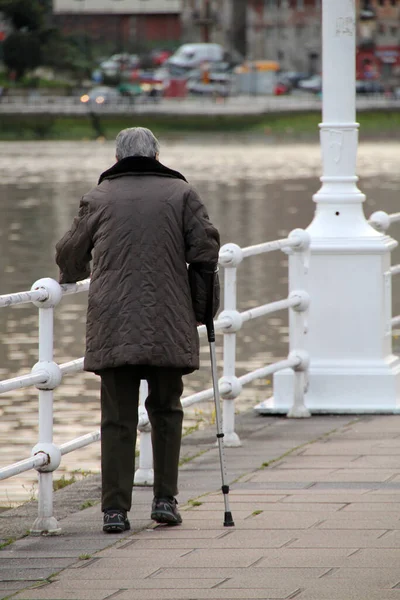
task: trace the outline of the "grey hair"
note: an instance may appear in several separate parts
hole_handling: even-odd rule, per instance
[[[159,143],[157,139],[149,129],[141,127],[134,127],[121,130],[116,139],[116,157],[118,161],[129,156],[141,156],[155,158],[159,151]]]

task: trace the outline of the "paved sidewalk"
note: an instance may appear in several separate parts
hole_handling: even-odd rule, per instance
[[[220,482],[218,451],[213,446],[215,431],[198,432],[184,439],[183,454],[200,454],[182,466],[180,504],[184,523],[179,527],[154,526],[148,518],[152,494],[150,489],[135,489],[130,517],[134,530],[119,536],[101,534],[101,514],[98,506],[70,514],[60,521],[64,533],[58,537],[24,538],[0,551],[0,598],[12,596],[17,600],[102,600],[224,599],[372,600],[400,599],[400,416],[320,416],[302,420],[258,416],[248,413],[238,418],[238,430],[243,442],[242,448],[225,449],[231,489],[230,498],[235,528],[223,528],[224,502],[219,490]],[[12,520],[12,510],[0,517],[0,536],[2,519]],[[40,587],[27,587],[38,581]]]

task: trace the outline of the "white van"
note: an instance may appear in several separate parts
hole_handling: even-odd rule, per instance
[[[213,43],[196,43],[192,44],[185,44],[179,47],[177,51],[166,61],[166,65],[169,66],[187,70],[195,68],[205,61],[214,62],[223,61],[226,54],[225,50],[221,45]]]

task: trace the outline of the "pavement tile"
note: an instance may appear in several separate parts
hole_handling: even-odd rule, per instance
[[[127,545],[138,542],[142,540],[165,540],[176,540],[188,538],[194,540],[209,540],[216,539],[226,534],[227,530],[225,527],[221,532],[220,528],[213,530],[203,530],[186,527],[164,527],[160,526],[147,530],[142,531],[139,535],[135,535],[118,543],[109,549],[102,551],[102,555],[107,555],[107,552],[112,551],[115,549],[122,549]]]
[[[57,571],[69,566],[74,559],[68,558],[54,558],[49,556],[44,558],[31,557],[29,559],[29,569],[35,570],[38,569],[53,569],[53,571]],[[25,569],[28,563],[26,559],[17,557],[12,559],[11,563],[1,560],[0,563],[0,581],[4,574],[4,570],[7,570],[11,567],[15,569]]]
[[[393,512],[400,515],[400,502],[378,502],[355,502],[345,505],[341,512],[344,514],[351,512],[351,513],[355,512],[359,513],[360,512],[366,513],[365,516],[372,519],[375,517],[381,516],[391,512]]]
[[[208,511],[204,510],[202,511],[197,508],[192,508],[185,510],[180,511],[182,516],[183,522],[189,524],[190,527],[190,521],[211,520],[216,521],[218,520],[223,521],[224,517],[224,508],[225,507],[221,506],[220,510]],[[231,508],[232,512],[237,520],[243,520],[251,516],[254,509],[249,504],[246,511],[236,510],[233,503],[230,508]]]
[[[336,472],[334,469],[321,470],[315,469],[306,469],[302,470],[294,469],[281,469],[266,468],[252,476],[250,482],[252,483],[257,482],[261,483],[272,482],[278,483],[287,482],[295,482],[297,483],[302,482],[325,481],[328,474]]]
[[[255,522],[260,529],[307,529],[313,526],[330,515],[330,511],[316,511],[311,513],[304,511],[305,512],[296,511],[292,512],[284,511],[265,511],[246,520],[246,524],[249,522]]]
[[[372,490],[368,491],[365,495],[365,502],[379,502],[398,503],[400,498],[399,494],[391,489],[384,489],[382,488],[378,490]]]
[[[314,588],[309,587],[296,596],[296,600],[398,600],[400,591],[384,589],[374,589],[369,586],[363,586],[349,583],[348,585],[340,584],[340,582],[336,582],[332,585],[325,586],[326,582]]]
[[[289,482],[293,481],[300,482],[362,482],[372,482],[376,483],[390,480],[397,481],[396,472],[392,470],[376,469],[358,469],[353,468],[349,469],[326,470],[322,469],[266,469],[253,476],[251,482],[281,482],[285,481]],[[400,481],[400,474],[397,479]]]
[[[120,600],[194,600],[210,599],[221,600],[234,600],[238,599],[245,600],[259,599],[266,600],[285,600],[292,596],[297,589],[288,587],[279,589],[273,588],[261,590],[224,589],[219,588],[208,590],[197,590],[193,591],[189,590],[136,590],[138,591],[129,590],[118,594],[117,599]]]
[[[247,514],[252,514],[252,512],[256,510],[267,511],[291,511],[295,510],[302,511],[314,511],[334,512],[345,507],[347,503],[321,503],[309,501],[303,501],[302,505],[291,506],[287,503],[285,503],[283,498],[283,501],[271,502],[266,503],[260,500],[254,500],[253,503],[249,502],[245,503],[233,501],[230,504],[231,509],[235,514],[235,516],[239,515],[238,511],[243,511],[243,507],[247,507]],[[216,503],[210,503],[208,504],[203,504],[199,507],[192,508],[194,514],[197,514],[201,512],[208,512],[214,509],[215,511]],[[223,505],[221,505],[220,510],[224,510]]]
[[[379,448],[387,448],[394,449],[398,448],[400,451],[400,437],[398,436],[392,439],[383,440],[379,440],[379,441],[374,448],[374,449]]]
[[[381,467],[387,469],[391,468],[399,470],[400,468],[400,456],[398,455],[394,456],[390,454],[385,455],[366,455],[360,456],[353,461],[353,465],[357,468],[376,468]]]
[[[216,565],[220,567],[226,566],[237,567],[247,567],[253,564],[263,558],[264,550],[254,549],[229,549],[229,553],[222,549],[215,549],[211,550],[205,549],[196,549],[196,550],[181,557],[175,560],[174,566],[179,567],[212,567]]]
[[[244,569],[227,579],[219,585],[219,589],[263,589],[271,587],[277,587],[275,588],[290,586],[297,588],[303,585],[309,585],[311,581],[314,581],[319,578],[309,576],[305,569],[300,569],[294,570],[289,574],[286,569],[282,569],[278,573],[276,569],[274,574],[270,573],[269,570],[263,571],[258,576],[254,569]],[[256,570],[260,573],[260,568]]]
[[[12,581],[5,581],[0,583],[0,593],[7,592],[7,595],[9,595],[11,590],[12,591],[19,590],[32,584],[30,583],[32,582],[28,582],[24,584],[24,582]]]
[[[255,549],[280,547],[286,544],[294,537],[292,532],[286,532],[278,530],[273,530],[261,531],[255,530],[249,535],[249,531],[237,530],[232,530],[223,535],[213,539],[197,539],[194,541],[191,537],[176,539],[172,539],[168,537],[153,539],[141,537],[132,543],[132,547],[136,548],[173,549],[202,548],[214,549],[229,548],[244,548]],[[108,551],[108,556],[112,556],[116,557],[128,550],[115,550],[114,552]]]
[[[396,473],[393,477],[392,479],[391,477],[391,482],[398,483],[396,482],[400,482],[400,475],[396,475]]]
[[[395,512],[391,512],[387,514],[365,514],[361,518],[359,514],[353,516],[348,513],[343,513],[341,512],[333,518],[328,519],[318,526],[319,529],[379,529],[383,530],[388,529],[400,529],[400,516]]]
[[[366,454],[378,454],[380,450],[385,450],[375,443],[375,445],[368,441],[364,442],[354,441],[347,441],[331,439],[325,443],[317,442],[302,450],[301,456],[307,457],[318,456],[346,456],[350,455],[354,457]],[[398,447],[400,449],[400,443]]]
[[[251,501],[251,496],[257,498],[259,497],[272,498],[276,496],[280,496],[284,497],[288,494],[287,490],[281,490],[283,491],[275,490],[268,490],[268,493],[262,490],[255,489],[251,490],[241,489],[236,489],[234,488],[230,490],[229,496],[243,496],[243,500],[242,498],[241,501],[246,501]],[[215,496],[210,495],[210,501],[214,501]],[[246,500],[246,497],[250,497],[248,500]],[[236,482],[234,486],[238,485]]]
[[[169,568],[160,570],[152,576],[152,579],[185,579],[189,577],[200,578],[207,578],[213,576],[222,578],[223,580],[235,577],[248,577],[258,581],[265,581],[268,588],[268,582],[278,580],[286,577],[291,581],[297,578],[306,580],[318,578],[323,576],[331,571],[331,569],[322,567],[288,568],[273,568],[265,567],[262,571],[256,567],[239,568],[225,567],[213,567],[212,572],[207,568],[203,568],[193,567],[191,568]]]
[[[55,573],[57,569],[46,568],[36,569],[29,569],[28,567],[24,569],[11,567],[0,572],[0,587],[3,582],[14,581],[24,581],[31,582],[43,580],[47,579],[51,575]]]
[[[378,539],[376,543],[376,547],[383,548],[400,548],[400,530],[394,530],[392,531],[388,531],[382,536]]]
[[[344,531],[337,528],[330,530],[315,529],[306,531],[298,532],[297,539],[290,543],[290,548],[358,548],[375,546],[379,537],[386,532],[383,530],[348,530]]]
[[[78,594],[73,590],[58,589],[58,591],[54,591],[51,583],[42,588],[39,588],[22,591],[15,596],[13,596],[13,600],[104,600],[112,594],[118,592],[119,588],[100,590],[79,590]]]
[[[34,552],[35,559],[43,559],[50,558],[54,559],[59,558],[64,559],[68,558],[72,559],[78,557],[78,554],[76,550],[56,551],[47,551],[46,549],[42,549],[42,551]],[[14,561],[16,559],[32,559],[32,553],[25,550],[15,551],[11,550],[9,551],[5,550],[1,550],[1,558],[6,559],[10,561]]]
[[[302,469],[331,469],[342,468],[350,466],[360,458],[359,454],[350,456],[346,454],[342,456],[307,456],[303,455],[299,456],[290,456],[275,464],[275,467],[281,469],[291,469],[295,468]]]
[[[176,562],[179,558],[187,552],[187,550],[171,549],[168,553],[164,553],[160,556],[155,553],[151,550],[135,548],[134,545],[124,552],[129,552],[129,558],[124,557],[123,550],[118,556],[118,558],[104,557],[100,554],[96,555],[91,563],[84,561],[79,561],[69,568],[76,570],[84,568],[88,565],[95,570],[104,570],[107,568],[114,570],[132,567],[132,558],[134,558],[134,566],[146,566],[151,567],[153,564],[159,567],[170,566]]]
[[[388,568],[398,568],[400,563],[400,548],[361,548],[359,551],[348,557],[346,567],[381,568],[379,567]]]
[[[258,494],[256,492],[247,494],[239,490],[234,492],[230,491],[229,496],[232,503],[242,505],[257,502],[265,504],[273,504],[282,500],[286,497],[286,494],[275,494],[272,492],[267,494],[260,490]],[[202,502],[203,507],[218,505],[219,506],[224,506],[224,502],[223,498],[214,495],[209,497],[202,497],[198,500]]]
[[[115,579],[105,580],[107,579],[96,580],[92,578],[88,579],[81,579],[78,581],[71,579],[58,581],[55,579],[51,586],[53,592],[58,592],[63,589],[68,590],[79,590],[83,589],[92,590],[113,590],[117,587],[120,589],[134,589],[138,590],[161,589],[208,589],[218,586],[224,582],[225,578],[220,577],[198,578],[189,577],[173,580],[175,579],[140,578],[130,577],[129,569],[125,573],[125,578],[119,579],[118,584]]]
[[[292,514],[288,511],[283,511],[279,514],[268,510],[268,513],[262,513],[256,516],[252,516],[244,520],[237,520],[234,511],[232,514],[235,524],[235,529],[245,530],[270,529],[307,529],[317,523],[323,518],[329,517],[329,513],[325,513],[321,514],[321,518],[309,513],[296,512]],[[202,519],[190,520],[183,523],[182,527],[186,526],[190,529],[202,529],[223,532],[227,529],[223,525],[223,514],[219,520]],[[264,517],[263,522],[260,522],[260,517]]]
[[[334,567],[349,566],[350,555],[356,551],[359,547],[347,548],[340,547],[326,548],[301,548],[285,547],[285,548],[273,550],[263,550],[263,559],[254,566],[257,568],[268,568],[275,567],[286,568],[323,567],[330,568]]]
[[[337,569],[332,569],[325,577],[328,579],[349,579],[353,581],[369,581],[373,587],[387,588],[391,588],[400,582],[400,573],[398,568],[387,569],[385,568],[352,568],[342,567]]]
[[[137,564],[132,562],[128,568],[125,567],[119,570],[118,574],[114,577],[110,577],[110,570],[96,567],[96,561],[92,562],[88,561],[86,565],[80,569],[75,569],[72,571],[69,569],[62,571],[56,575],[58,581],[68,581],[72,579],[78,581],[90,579],[94,581],[107,579],[111,581],[118,578],[125,579],[128,573],[131,578],[143,578],[151,576],[159,570],[159,566],[137,566]]]
[[[360,490],[349,491],[342,489],[333,489],[329,492],[313,490],[315,488],[309,488],[311,489],[298,491],[288,494],[279,504],[309,503],[330,504],[330,503],[335,504],[341,503],[342,504],[356,503],[360,505],[364,502],[368,502],[367,498],[364,498],[365,490],[359,491]]]

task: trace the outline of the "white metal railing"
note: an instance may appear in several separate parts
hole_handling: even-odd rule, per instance
[[[223,400],[224,444],[237,447],[241,442],[235,431],[235,415],[234,400],[241,392],[243,386],[257,379],[266,377],[283,369],[292,368],[295,374],[295,388],[293,405],[287,416],[294,417],[306,417],[311,415],[304,404],[304,394],[309,361],[303,343],[309,299],[304,289],[304,275],[307,270],[310,239],[304,230],[296,229],[286,238],[241,249],[237,244],[227,244],[220,249],[219,264],[225,270],[224,285],[224,309],[215,322],[215,330],[224,334],[223,376],[219,382],[220,393]],[[32,534],[58,534],[61,530],[53,514],[53,471],[57,469],[63,455],[88,445],[100,439],[100,431],[95,431],[58,446],[53,443],[53,390],[60,384],[63,377],[83,370],[83,357],[61,364],[55,363],[53,359],[54,338],[53,333],[54,310],[63,296],[88,291],[90,279],[73,284],[59,285],[54,279],[44,278],[34,283],[30,291],[0,296],[0,307],[32,303],[39,308],[39,360],[32,368],[31,373],[0,382],[0,393],[34,385],[39,389],[39,440],[32,450],[31,457],[0,469],[0,480],[34,469],[38,470],[39,482],[38,516],[31,529]],[[293,252],[298,256],[300,278],[296,283],[301,286],[292,290],[287,298],[266,304],[241,312],[237,311],[236,288],[237,267],[245,258],[278,250]],[[294,316],[293,320],[295,345],[290,352],[288,358],[237,377],[236,372],[236,334],[247,321],[290,308]],[[139,467],[135,474],[135,484],[153,484],[151,435],[149,421],[144,405],[147,394],[147,384],[141,382],[139,411],[140,451]],[[182,401],[183,408],[213,398],[213,388],[186,397]],[[204,325],[198,328],[200,337],[205,335],[206,329]]]
[[[375,211],[371,216],[368,221],[371,226],[381,233],[386,233],[392,224],[400,221],[400,212],[396,213],[389,214],[383,211]],[[400,264],[390,266],[389,272],[390,276],[396,275],[400,273]],[[400,325],[400,315],[391,318],[391,327],[395,326]]]

